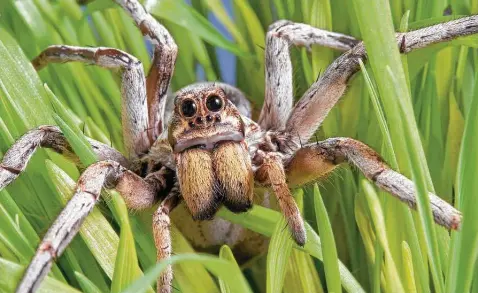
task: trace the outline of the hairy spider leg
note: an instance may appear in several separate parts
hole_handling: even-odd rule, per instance
[[[97,48],[81,47],[61,45],[55,45],[47,48],[36,58],[32,62],[36,69],[40,70],[50,63],[81,62],[89,64],[94,64],[105,68],[122,70],[122,81],[121,85],[122,93],[122,123],[124,143],[128,155],[133,158],[145,153],[149,148],[151,144],[148,138],[146,130],[148,126],[148,115],[144,73],[142,64],[136,57],[117,49],[101,47]]]

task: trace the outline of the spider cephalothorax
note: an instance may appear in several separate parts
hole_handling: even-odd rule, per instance
[[[176,164],[177,176],[182,196],[194,219],[203,220],[212,218],[222,203],[232,211],[237,212],[245,211],[252,207],[253,176],[250,159],[245,141],[245,126],[240,114],[234,105],[230,102],[221,88],[212,84],[207,84],[191,89],[187,88],[176,94],[174,111],[169,126],[169,142],[174,154]]]
[[[155,49],[152,67],[146,78],[141,63],[134,57],[117,49],[64,46],[50,46],[31,62],[38,71],[51,62],[83,62],[107,68],[122,69],[122,121],[124,142],[128,158],[114,149],[92,139],[88,140],[100,161],[86,168],[79,179],[74,195],[58,218],[46,234],[17,289],[18,293],[34,291],[48,273],[54,259],[62,253],[98,200],[103,187],[116,189],[123,197],[128,207],[137,210],[151,207],[159,201],[159,206],[153,216],[153,229],[158,261],[171,256],[170,212],[178,227],[196,247],[206,248],[226,243],[250,254],[258,253],[260,245],[241,228],[212,217],[222,204],[233,212],[245,212],[255,203],[270,207],[268,195],[261,201],[253,197],[253,187],[258,186],[274,196],[297,244],[305,245],[306,237],[303,220],[289,188],[298,187],[321,178],[340,164],[346,162],[356,166],[371,182],[416,209],[416,191],[412,181],[391,169],[374,150],[357,140],[339,137],[306,144],[344,92],[352,75],[360,69],[359,60],[366,61],[366,52],[363,44],[351,37],[288,21],[278,21],[268,28],[265,52],[266,84],[264,105],[256,124],[251,118],[250,104],[239,89],[222,83],[200,83],[189,86],[177,92],[172,109],[167,94],[177,54],[177,46],[168,31],[160,24],[135,0],[116,0],[131,16],[144,35],[150,38]],[[6,153],[0,164],[0,189],[5,187],[21,174],[36,149],[40,147],[49,148],[78,162],[69,144],[57,126],[40,126],[21,137]],[[292,91],[292,67],[289,54],[289,45],[322,45],[347,52],[333,62],[294,106]],[[471,16],[396,36],[402,53],[461,36],[478,33],[478,16]],[[428,193],[435,222],[449,229],[457,229],[461,221],[461,213],[434,194]],[[172,270],[170,266],[158,278],[158,292],[171,292]]]

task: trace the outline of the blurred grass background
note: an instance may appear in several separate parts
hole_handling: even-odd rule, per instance
[[[426,202],[421,199],[418,213],[375,188],[355,170],[344,166],[316,185],[295,192],[296,199],[303,208],[309,241],[304,248],[295,249],[279,212],[256,206],[250,213],[235,215],[223,209],[218,215],[272,238],[268,254],[244,266],[242,273],[228,247],[224,246],[218,256],[196,254],[180,233],[173,228],[175,275],[174,287],[181,292],[381,292],[478,292],[476,261],[478,249],[477,152],[478,122],[477,118],[478,39],[473,37],[433,46],[400,58],[391,31],[404,31],[478,12],[478,2],[470,0],[379,0],[375,1],[355,0],[231,0],[232,16],[220,0],[192,0],[190,4],[176,0],[146,1],[150,12],[171,31],[180,49],[172,85],[173,90],[202,79],[214,81],[227,74],[250,99],[258,112],[264,95],[264,55],[265,33],[269,24],[278,19],[287,19],[354,36],[366,42],[371,63],[354,77],[346,94],[318,131],[318,137],[347,136],[361,140],[380,152],[390,165],[415,180],[423,198],[424,190],[433,190],[462,211],[464,219],[461,231],[451,233],[431,223]],[[42,124],[59,124],[86,165],[96,159],[84,142],[84,134],[123,151],[120,121],[119,74],[80,64],[51,65],[37,74],[28,62],[50,44],[116,47],[133,54],[142,61],[147,72],[150,65],[149,53],[141,35],[127,15],[108,0],[98,0],[82,7],[73,0],[6,0],[0,2],[0,156],[27,130]],[[89,216],[80,233],[57,261],[40,292],[153,292],[151,286],[164,263],[155,266],[155,251],[151,230],[151,211],[128,214],[119,194],[109,192],[105,201]],[[73,165],[52,152],[39,151],[18,181],[0,192],[0,292],[12,292],[40,240],[69,197],[79,174]],[[339,53],[325,48],[313,48],[310,53],[304,49],[292,48],[295,96],[299,97]],[[223,48],[234,55],[236,67],[221,67],[215,48]],[[230,41],[207,21],[209,16],[214,16],[231,36]]]

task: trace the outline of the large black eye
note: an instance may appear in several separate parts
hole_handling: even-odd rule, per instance
[[[197,106],[195,102],[193,100],[187,99],[182,102],[181,109],[182,114],[186,117],[190,117],[194,116],[197,110]]]
[[[213,96],[209,96],[206,101],[206,106],[209,110],[214,112],[218,111],[222,108],[223,104],[223,100],[219,97],[215,95],[211,95]]]

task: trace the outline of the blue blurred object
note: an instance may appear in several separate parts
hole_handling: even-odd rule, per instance
[[[235,74],[236,68],[236,56],[228,51],[224,49],[220,48],[216,48],[216,53],[220,70],[219,75],[220,80],[231,85],[236,85],[236,78]],[[213,14],[209,12],[208,19],[215,28],[228,39],[232,41],[232,36]],[[197,81],[205,81],[206,79],[203,67],[199,63],[196,66],[196,73]],[[222,0],[224,6],[231,19],[233,15],[232,6],[232,0]],[[146,46],[148,51],[151,57],[153,54],[153,48],[151,43],[146,39]],[[191,5],[191,0],[183,0],[189,5]]]
[[[234,85],[236,84],[236,78],[235,74],[236,68],[236,57],[230,52],[224,49],[220,48],[216,48],[216,52],[220,69],[220,76],[221,80],[229,84]],[[212,13],[209,13],[208,18],[212,25],[217,28],[219,32],[225,36],[228,40],[232,40],[232,36],[230,34],[225,28]],[[232,0],[222,0],[224,6],[229,16],[233,17],[232,4]],[[204,79],[204,75],[203,73],[202,79]]]

